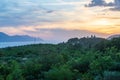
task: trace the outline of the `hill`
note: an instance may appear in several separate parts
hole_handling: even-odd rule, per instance
[[[33,41],[37,40],[38,41],[42,41],[42,39],[33,37],[26,35],[18,35],[10,36],[2,32],[0,32],[0,42],[20,42],[29,41]]]
[[[0,80],[120,80],[120,38],[115,38],[111,40],[107,40],[102,38],[90,37],[82,38],[72,38],[67,41],[68,42],[57,44],[38,44],[30,45],[15,47],[11,47],[0,49]]]
[[[118,35],[113,35],[108,37],[107,39],[110,40],[114,38],[119,38],[120,36],[120,34],[116,34]]]
[[[95,36],[90,36],[92,37],[85,37],[78,39],[80,38],[72,38],[68,40],[67,44],[69,44],[75,46],[76,45],[82,48],[84,48],[88,49],[92,48],[97,44],[103,41],[105,41],[105,39],[104,38],[100,38]]]

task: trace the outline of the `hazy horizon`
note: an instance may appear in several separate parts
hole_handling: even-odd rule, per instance
[[[0,1],[1,2],[0,9],[0,32],[3,32],[9,35],[27,35],[31,36],[38,37],[42,38],[43,40],[58,41],[64,41],[70,39],[68,38],[76,37],[80,37],[80,38],[85,36],[95,35],[99,37],[107,38],[108,36],[116,34],[120,34],[120,9],[120,1],[118,0],[72,0],[51,0],[53,1],[47,0],[33,0],[35,1],[29,0],[17,0],[13,1],[9,0],[3,0],[5,1]]]
[[[106,36],[95,35],[94,33],[92,34],[84,35],[86,34],[84,34],[80,36],[72,35],[71,37],[69,36],[64,37],[64,39],[62,38],[63,39],[58,39],[50,40],[52,39],[46,40],[48,39],[43,39],[40,37],[28,35],[19,34],[15,34],[11,35],[6,33],[5,34],[12,37],[13,36],[29,36],[35,38],[40,38],[41,39],[40,42],[38,41],[40,40],[36,41],[33,41],[32,44],[34,44],[36,42],[40,43],[45,43],[50,44],[48,43],[55,44],[62,43],[63,42],[67,42],[69,39],[74,38],[80,38],[78,39],[85,37],[89,37],[94,36],[100,38],[105,38],[106,39],[112,36],[116,35],[120,35],[120,34],[114,34]],[[1,43],[6,43],[4,44],[8,43],[10,42],[8,42],[0,42]],[[29,43],[29,41],[25,41],[26,42]],[[16,40],[16,43],[19,42],[18,40],[17,42]],[[21,41],[20,42],[25,42],[23,41]],[[13,43],[15,42],[11,42],[12,43]],[[79,34],[78,33],[78,35],[79,35]],[[61,37],[60,36],[60,38],[61,38]],[[42,40],[42,41],[41,42],[41,40]],[[31,43],[32,42],[30,42],[30,43]]]

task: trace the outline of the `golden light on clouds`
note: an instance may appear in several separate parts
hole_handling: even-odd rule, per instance
[[[98,26],[104,26],[115,25],[108,20],[106,19],[99,19],[97,20],[96,20],[92,22],[91,21],[91,25]]]
[[[72,0],[72,2],[68,0],[67,1],[63,0],[54,1],[50,1],[48,0],[48,2],[44,1],[43,2],[44,4],[48,4],[46,5],[42,5],[34,3],[35,6],[33,8],[33,6],[29,8],[29,6],[24,4],[25,10],[21,8],[20,8],[22,15],[17,16],[15,17],[10,17],[15,15],[14,14],[9,17],[6,17],[7,18],[6,21],[3,20],[3,23],[1,23],[0,30],[1,32],[5,32],[9,34],[23,34],[34,35],[34,36],[38,34],[43,37],[50,37],[54,35],[55,34],[52,30],[54,31],[54,29],[73,30],[73,31],[76,30],[82,31],[80,30],[86,31],[91,33],[92,32],[95,34],[109,35],[114,34],[120,34],[120,11],[118,10],[110,10],[112,9],[120,6],[100,6],[96,6],[93,4],[95,6],[91,7],[85,7],[85,5],[89,4],[91,0],[87,0],[81,1],[83,0],[78,0],[78,2],[76,2]],[[107,3],[115,1],[113,0],[105,0]],[[24,13],[24,11],[28,11],[27,12]],[[32,4],[33,2],[29,3]],[[30,13],[29,10],[31,10],[31,11]],[[48,3],[49,1],[51,3]],[[23,5],[20,3],[19,3],[19,4]],[[32,9],[34,10],[32,11],[31,9]],[[17,13],[21,14],[18,12],[17,12]],[[96,5],[98,4],[97,2]],[[13,13],[15,12],[14,10]],[[1,25],[4,24],[3,26]],[[49,31],[50,29],[51,31]],[[40,7],[42,8],[39,8]],[[26,15],[27,14],[29,15]]]

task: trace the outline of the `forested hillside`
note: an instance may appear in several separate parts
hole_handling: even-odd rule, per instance
[[[65,42],[57,44],[45,44],[31,45],[16,47],[11,48],[11,47],[0,49],[0,80],[120,80],[120,38],[114,38],[110,40],[107,40],[102,38],[98,38],[94,36],[90,36],[92,37],[76,38],[69,39],[67,42]]]

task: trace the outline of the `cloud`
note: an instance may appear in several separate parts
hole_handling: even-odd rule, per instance
[[[87,5],[85,6],[89,7],[100,6],[106,6],[106,2],[103,0],[93,0]]]
[[[76,0],[75,2],[72,0],[70,2],[67,0],[58,0],[60,1],[55,0],[49,1],[51,0],[2,0],[4,1],[0,1],[1,5],[0,6],[0,27],[6,27],[10,26],[14,27],[27,26],[33,26],[45,23],[64,22],[62,21],[68,20],[68,16],[63,13],[68,12],[70,13],[76,10],[74,10],[74,5],[78,5],[82,4],[81,1]],[[49,4],[51,5],[46,5],[48,4]],[[58,5],[53,5],[56,4]],[[44,3],[45,5],[43,5]]]
[[[49,39],[56,39],[54,38],[64,39],[64,33],[66,37],[66,39],[68,38],[67,36],[71,37],[76,35],[80,36],[84,34],[81,33],[88,34],[89,36],[88,32],[98,33],[102,33],[103,35],[109,33],[119,33],[120,27],[118,26],[120,21],[120,17],[119,19],[120,14],[119,11],[114,11],[106,10],[105,11],[106,7],[94,7],[95,6],[105,6],[105,4],[109,5],[112,10],[115,9],[113,10],[119,9],[119,6],[117,2],[107,2],[107,3],[103,1],[104,2],[99,3],[100,0],[95,1],[91,2],[88,7],[93,7],[91,10],[91,8],[87,8],[83,5],[89,3],[90,0],[46,0],[1,0],[0,3],[1,3],[0,8],[0,31],[5,32],[6,32],[9,34],[27,34],[35,36],[37,35],[42,36],[43,40],[44,38]],[[116,28],[108,28],[112,26],[118,27]],[[111,19],[108,18],[112,17],[111,18]],[[104,28],[108,27],[107,28],[107,29]]]
[[[9,0],[2,0],[4,1],[0,1],[1,5],[0,6],[0,27],[12,26],[14,27],[26,25],[26,26],[29,25],[35,25],[39,23],[40,22],[51,22],[55,20],[49,19],[46,18],[48,16],[49,17],[51,16],[47,14],[51,14],[55,12],[52,10],[51,10],[44,8],[40,5],[40,1],[38,2],[37,0],[33,1],[23,0],[13,0],[15,1],[11,0],[13,1]],[[46,17],[44,18],[42,18],[44,15]]]
[[[111,10],[115,10],[120,11],[120,0],[114,0],[114,4],[113,7],[115,8],[111,8]]]
[[[113,7],[109,9],[111,10],[115,10],[120,11],[120,0],[115,0],[112,2],[106,3],[106,1],[104,0],[92,0],[88,5],[84,5],[87,7],[91,7],[100,6],[104,6],[109,7],[107,6],[111,7]]]

